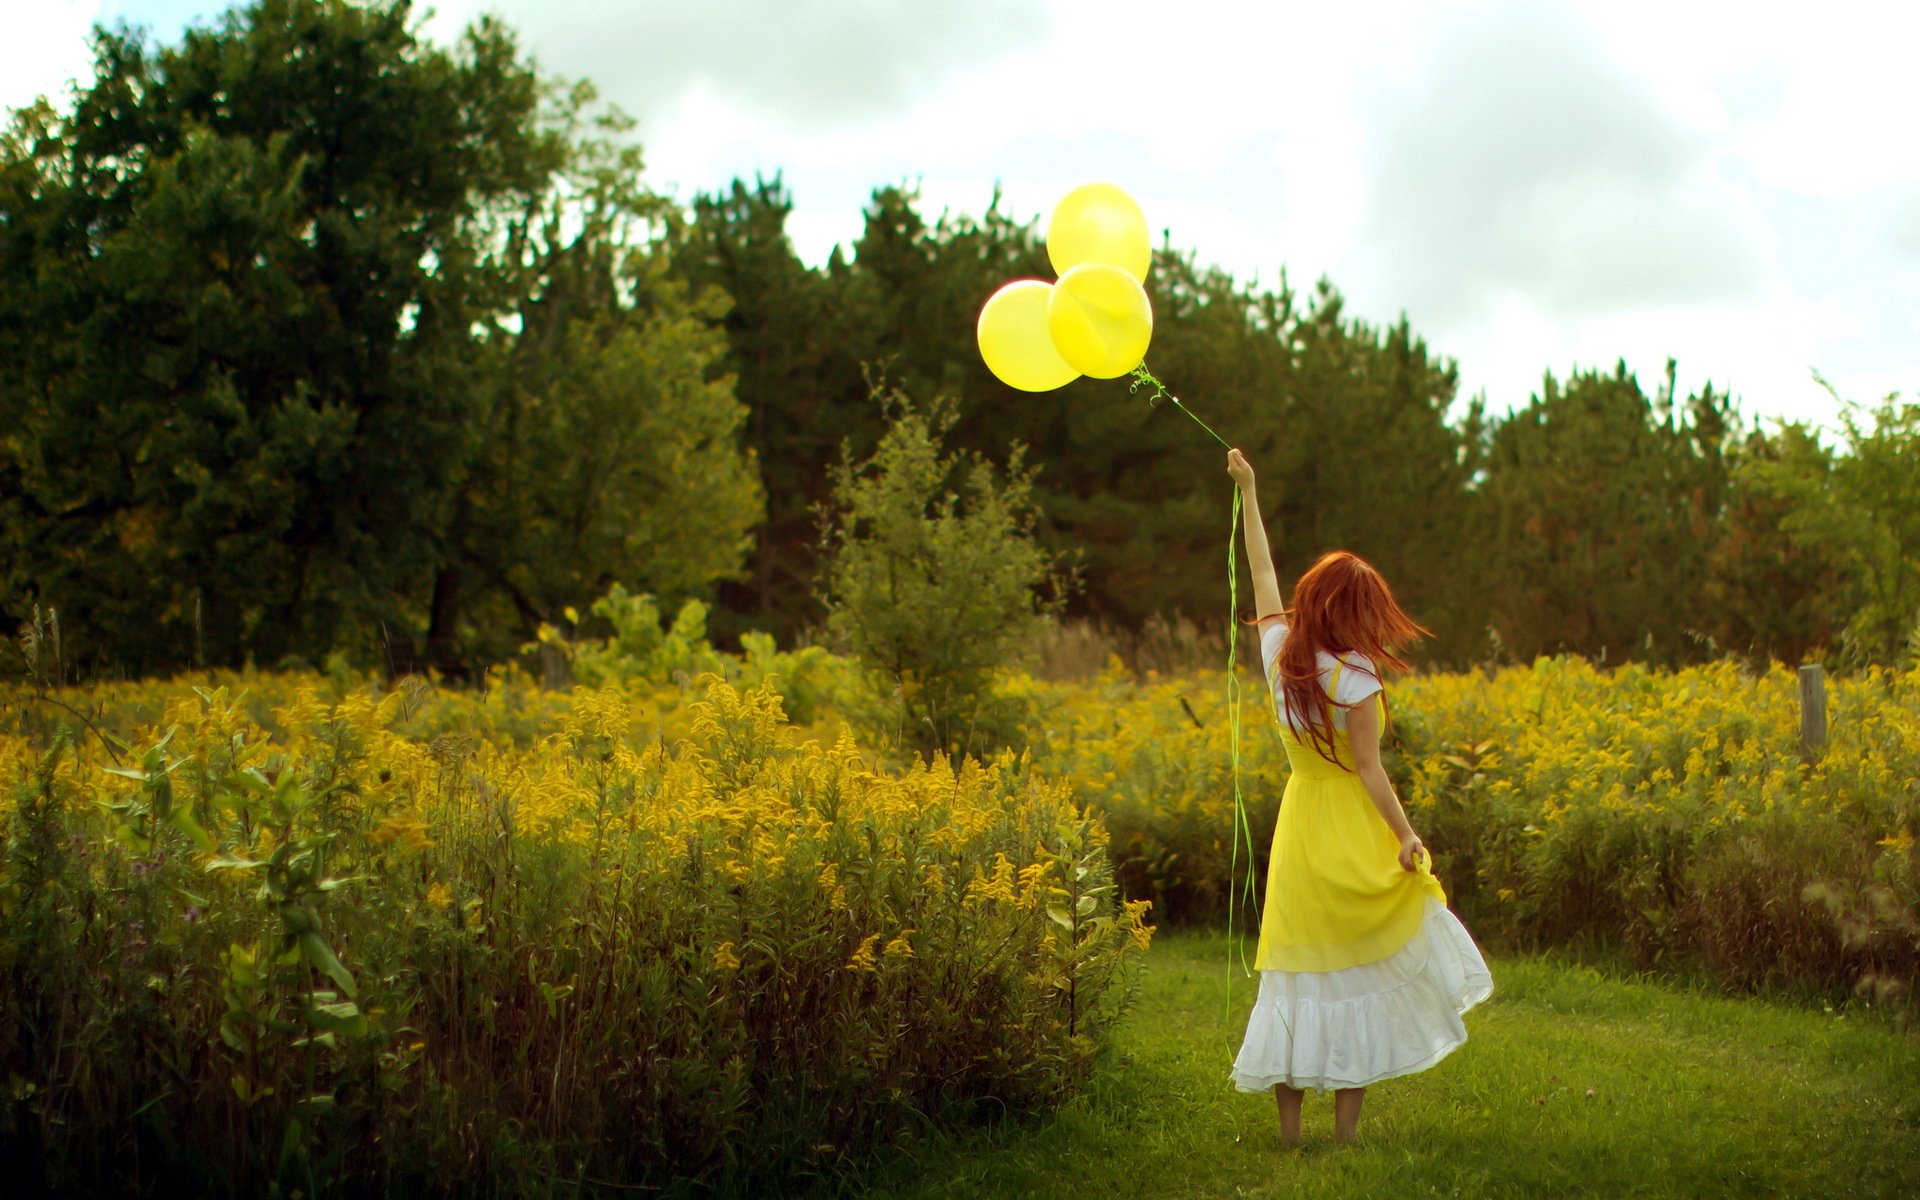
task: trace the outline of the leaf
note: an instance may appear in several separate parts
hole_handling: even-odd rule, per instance
[[[1067,931],[1071,932],[1073,928],[1073,921],[1064,909],[1049,906],[1046,911],[1050,919]]]
[[[366,1019],[354,1002],[347,1002],[313,1004],[306,1006],[302,1014],[312,1027],[326,1031],[356,1037],[365,1035],[368,1028]]]
[[[1079,916],[1086,917],[1093,915],[1098,903],[1098,898],[1093,895],[1084,895],[1077,901],[1076,910]]]
[[[341,963],[332,950],[317,933],[307,932],[300,935],[298,941],[299,948],[309,963],[335,981],[348,996],[356,996],[356,986],[352,975]]]
[[[203,852],[210,853],[215,849],[215,844],[208,832],[196,822],[188,808],[181,807],[174,810],[170,817],[171,823],[184,834]]]
[[[228,869],[237,870],[253,870],[265,865],[260,861],[233,855],[221,855],[208,862],[205,869],[211,871]]]
[[[278,1165],[280,1171],[284,1176],[289,1165],[300,1154],[305,1138],[305,1127],[298,1118],[290,1118],[287,1122],[281,1142]]]

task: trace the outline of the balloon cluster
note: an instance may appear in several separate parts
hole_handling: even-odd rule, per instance
[[[1082,375],[1111,380],[1140,368],[1152,335],[1153,313],[1143,286],[1150,266],[1151,250],[1146,222],[1138,205],[1126,191],[1110,183],[1088,183],[1074,189],[1055,206],[1045,238],[1049,259],[1059,278],[1054,284],[1038,279],[1015,280],[996,291],[981,310],[976,332],[983,360],[996,377],[1016,389],[1038,392],[1059,388]]]

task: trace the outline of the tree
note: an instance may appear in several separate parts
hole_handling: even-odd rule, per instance
[[[862,353],[828,273],[811,271],[798,259],[784,229],[792,200],[778,177],[749,186],[736,182],[727,194],[696,196],[685,232],[673,255],[673,271],[696,291],[719,291],[732,299],[723,321],[729,368],[746,413],[742,439],[755,457],[766,496],[766,518],[756,529],[743,579],[721,586],[720,599],[735,616],[717,631],[724,637],[752,624],[788,640],[820,618],[814,602],[815,509],[828,499],[828,470],[839,446],[848,441],[865,450],[878,438],[880,423],[863,382]]]
[[[1019,446],[1013,447],[1003,477],[984,456],[943,452],[941,443],[955,420],[952,404],[939,400],[923,412],[901,392],[878,395],[890,423],[873,454],[862,462],[845,455],[833,475],[834,504],[823,514],[820,595],[831,635],[861,660],[885,698],[885,723],[928,751],[960,747],[988,711],[990,678],[1060,607],[1069,580],[1033,537],[1032,473]]]
[[[209,662],[312,660],[341,647],[406,668],[427,652],[445,669],[474,653],[494,654],[570,600],[585,603],[615,576],[658,591],[697,590],[737,567],[740,538],[757,509],[732,432],[738,419],[705,324],[720,306],[661,277],[667,212],[637,187],[638,155],[583,132],[578,116],[591,94],[543,85],[503,27],[482,19],[450,51],[418,41],[404,1],[261,0],[160,49],[126,29],[98,33],[96,77],[64,114],[43,101],[20,115],[0,148],[0,429],[0,619],[18,620],[35,601],[55,606],[98,663],[141,672],[189,662],[197,642]],[[693,470],[718,473],[717,503],[690,521],[663,517],[700,487]]]
[[[800,515],[826,497],[826,446],[845,441],[863,453],[880,435],[860,367],[869,363],[911,394],[947,394],[960,402],[948,440],[957,450],[990,455],[1014,438],[1045,468],[1032,485],[1041,543],[1080,556],[1086,585],[1072,611],[1134,626],[1156,615],[1215,613],[1223,598],[1219,575],[1230,495],[1216,444],[1171,410],[1152,408],[1123,381],[1079,381],[1044,396],[1015,391],[990,376],[974,345],[974,324],[985,297],[1009,278],[1052,275],[1039,233],[991,204],[983,215],[922,218],[910,190],[878,189],[853,252],[811,273],[794,257],[783,228],[790,202],[783,188],[762,182],[697,202],[684,271],[739,298],[726,327],[770,497],[770,517],[754,557],[752,593],[727,592],[727,601],[802,627],[813,611],[782,590],[807,571],[813,549]],[[1480,440],[1475,405],[1460,426],[1452,420],[1456,377],[1405,326],[1379,332],[1345,316],[1338,293],[1323,283],[1305,303],[1286,285],[1264,292],[1163,248],[1148,283],[1156,314],[1153,368],[1216,427],[1254,453],[1285,505],[1283,552],[1303,556],[1348,542],[1379,560],[1456,648],[1485,627],[1484,608],[1460,569]]]
[[[535,199],[515,223],[504,252],[521,265],[527,285],[517,308],[486,338],[490,390],[478,424],[476,458],[456,497],[435,576],[427,639],[430,659],[443,670],[461,669],[463,657],[496,662],[565,610],[622,585],[677,603],[710,594],[714,581],[736,576],[765,507],[753,457],[738,444],[746,414],[724,365],[727,297],[715,288],[692,288],[671,269],[682,244],[672,208],[640,186],[639,150],[622,140],[631,123],[616,113],[586,118],[595,96],[583,84],[553,118],[573,151],[553,190]]]
[[[1803,428],[1794,424],[1769,435],[1755,429],[1730,449],[1727,499],[1709,553],[1703,608],[1712,616],[1711,637],[1723,651],[1792,664],[1817,660],[1828,648],[1837,647],[1850,610],[1852,581],[1844,549],[1820,538],[1793,538],[1782,531],[1795,502],[1772,487],[1764,477],[1771,464],[1799,463],[1821,477],[1831,469],[1831,454]]]
[[[1706,658],[1712,649],[1702,634],[1712,621],[1698,606],[1707,572],[1707,550],[1722,507],[1726,473],[1722,447],[1729,428],[1729,402],[1709,387],[1679,408],[1673,394],[1674,365],[1669,363],[1665,390],[1650,400],[1621,362],[1612,373],[1576,372],[1563,387],[1549,373],[1542,392],[1492,431],[1483,491],[1493,548],[1490,569],[1495,622],[1503,644],[1522,659],[1543,653],[1568,652],[1670,663]]]
[[[1743,479],[1760,494],[1786,505],[1779,526],[1799,549],[1836,558],[1847,576],[1843,649],[1849,662],[1895,664],[1920,650],[1920,469],[1920,403],[1902,402],[1892,395],[1870,410],[1835,395],[1847,444],[1837,454],[1820,445],[1817,435],[1795,422],[1783,425],[1774,443],[1775,453],[1746,463]]]

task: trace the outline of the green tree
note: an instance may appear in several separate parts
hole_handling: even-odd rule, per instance
[[[1014,446],[1003,474],[981,455],[945,452],[941,443],[955,420],[952,404],[939,400],[924,411],[896,391],[879,397],[891,422],[870,458],[843,457],[833,474],[834,504],[823,513],[820,597],[831,635],[862,661],[882,698],[883,720],[904,741],[930,751],[965,748],[970,733],[998,723],[989,693],[993,675],[1060,608],[1069,580],[1033,536],[1032,475],[1020,446]]]
[[[520,263],[527,283],[524,298],[487,341],[489,391],[478,429],[479,452],[456,498],[435,580],[427,639],[432,659],[444,670],[458,668],[462,655],[495,662],[571,605],[582,605],[619,583],[672,604],[710,594],[714,581],[736,575],[765,508],[752,454],[739,446],[745,413],[724,366],[726,296],[714,288],[693,289],[671,269],[679,247],[677,213],[640,185],[639,151],[622,138],[631,123],[614,113],[588,118],[593,92],[582,86],[554,119],[574,151],[555,188],[535,200],[515,225],[506,250]]]
[[[451,53],[417,43],[404,5],[264,0],[158,51],[127,29],[98,33],[96,76],[65,115],[43,102],[21,113],[0,150],[0,253],[9,283],[0,302],[0,424],[8,428],[0,534],[6,594],[56,603],[84,645],[125,669],[152,670],[191,645],[195,606],[211,660],[314,652],[347,633],[401,623],[433,549],[435,523],[472,447],[475,370],[467,351],[474,322],[504,299],[512,277],[484,252],[487,208],[538,189],[564,149],[533,122],[539,87],[503,30],[483,21]]]
[[[126,29],[98,33],[96,76],[66,113],[43,102],[21,113],[0,145],[0,430],[0,619],[18,620],[34,601],[59,607],[71,636],[100,663],[141,672],[185,663],[200,643],[209,662],[317,657],[342,646],[407,667],[426,649],[443,668],[500,649],[571,600],[586,603],[616,577],[661,593],[699,590],[733,569],[758,502],[734,439],[738,418],[708,325],[721,305],[663,277],[668,210],[637,188],[638,157],[580,121],[591,94],[545,86],[502,26],[482,19],[450,50],[419,41],[404,1],[260,0],[163,48]]]
[[[1789,425],[1771,436],[1755,429],[1730,450],[1727,498],[1710,551],[1703,607],[1713,620],[1710,631],[1716,645],[1727,652],[1793,664],[1815,660],[1839,644],[1852,600],[1852,577],[1842,548],[1823,539],[1790,537],[1783,528],[1795,502],[1770,485],[1765,475],[1775,465],[1794,460],[1821,477],[1831,469],[1831,452],[1817,445],[1803,427]]]
[[[828,499],[828,470],[843,442],[869,448],[879,436],[880,422],[863,383],[862,356],[830,273],[811,270],[799,260],[784,229],[792,199],[779,178],[736,184],[725,194],[696,196],[685,232],[673,255],[673,270],[697,292],[718,291],[733,299],[723,319],[727,366],[747,415],[741,436],[755,457],[766,496],[766,518],[756,529],[743,578],[722,585],[719,594],[732,619],[716,614],[716,632],[724,638],[751,624],[789,640],[820,617],[811,588],[815,573],[815,509]]]
[[[1217,445],[1172,410],[1152,408],[1123,381],[1079,381],[1044,396],[1015,391],[990,376],[974,347],[974,322],[985,297],[1010,278],[1052,275],[1039,234],[992,203],[984,214],[922,218],[911,190],[878,189],[853,251],[810,273],[794,256],[783,231],[790,200],[780,186],[763,183],[697,204],[691,243],[701,247],[696,278],[740,297],[727,327],[769,494],[771,514],[755,556],[753,610],[787,613],[787,629],[808,623],[810,609],[780,595],[788,580],[805,575],[813,547],[800,518],[825,497],[827,446],[847,441],[863,452],[879,435],[860,364],[872,364],[911,394],[944,393],[961,399],[948,443],[963,451],[990,455],[1014,438],[1045,468],[1033,483],[1038,535],[1048,549],[1081,555],[1087,582],[1072,611],[1132,626],[1159,616],[1214,614],[1224,599],[1219,574],[1230,494]],[[1276,292],[1247,287],[1183,254],[1163,248],[1147,284],[1156,310],[1153,368],[1215,426],[1255,455],[1285,506],[1283,552],[1301,557],[1345,543],[1381,561],[1445,642],[1458,648],[1486,626],[1484,607],[1462,570],[1480,438],[1477,405],[1456,421],[1453,367],[1433,358],[1405,324],[1380,332],[1346,316],[1338,293],[1325,283],[1303,300],[1283,281]]]
[[[1672,663],[1710,657],[1710,616],[1700,609],[1712,537],[1725,499],[1724,444],[1731,426],[1729,401],[1710,387],[1679,405],[1673,393],[1674,364],[1669,363],[1665,389],[1650,399],[1621,362],[1612,373],[1576,372],[1563,386],[1548,374],[1543,391],[1492,430],[1483,492],[1492,545],[1489,567],[1495,624],[1503,645],[1523,660],[1542,653],[1567,652]]]
[[[1816,433],[1797,423],[1783,425],[1775,442],[1775,454],[1746,463],[1745,478],[1757,491],[1786,505],[1780,526],[1796,547],[1838,559],[1847,577],[1841,645],[1850,664],[1896,663],[1920,650],[1920,469],[1920,404],[1889,397],[1871,410],[1837,396],[1846,444],[1836,453],[1822,446]]]

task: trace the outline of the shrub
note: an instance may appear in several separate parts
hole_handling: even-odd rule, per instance
[[[1002,478],[984,457],[942,454],[940,443],[956,417],[951,405],[940,400],[923,412],[897,393],[882,397],[892,421],[871,457],[858,464],[844,457],[834,474],[834,504],[823,517],[821,596],[831,634],[864,665],[871,687],[868,723],[902,743],[930,752],[1007,743],[1017,736],[1025,715],[994,689],[995,676],[1063,604],[1067,581],[1035,539],[1030,470],[1016,445]]]
[[[0,1165],[31,1192],[116,1194],[179,1188],[215,1193],[554,1194],[587,1177],[638,1186],[771,1187],[837,1166],[903,1127],[1046,1108],[1077,1087],[1124,1000],[1124,967],[1147,939],[1143,905],[1116,896],[1101,822],[1021,758],[876,771],[853,742],[800,740],[769,686],[744,694],[711,676],[698,703],[674,705],[684,736],[662,734],[659,702],[617,689],[577,689],[545,736],[527,747],[416,729],[433,704],[457,703],[421,687],[324,699],[311,676],[273,714],[273,735],[225,690],[169,688],[160,727],[144,727],[117,765],[96,747],[0,736],[7,795],[0,889]]]

